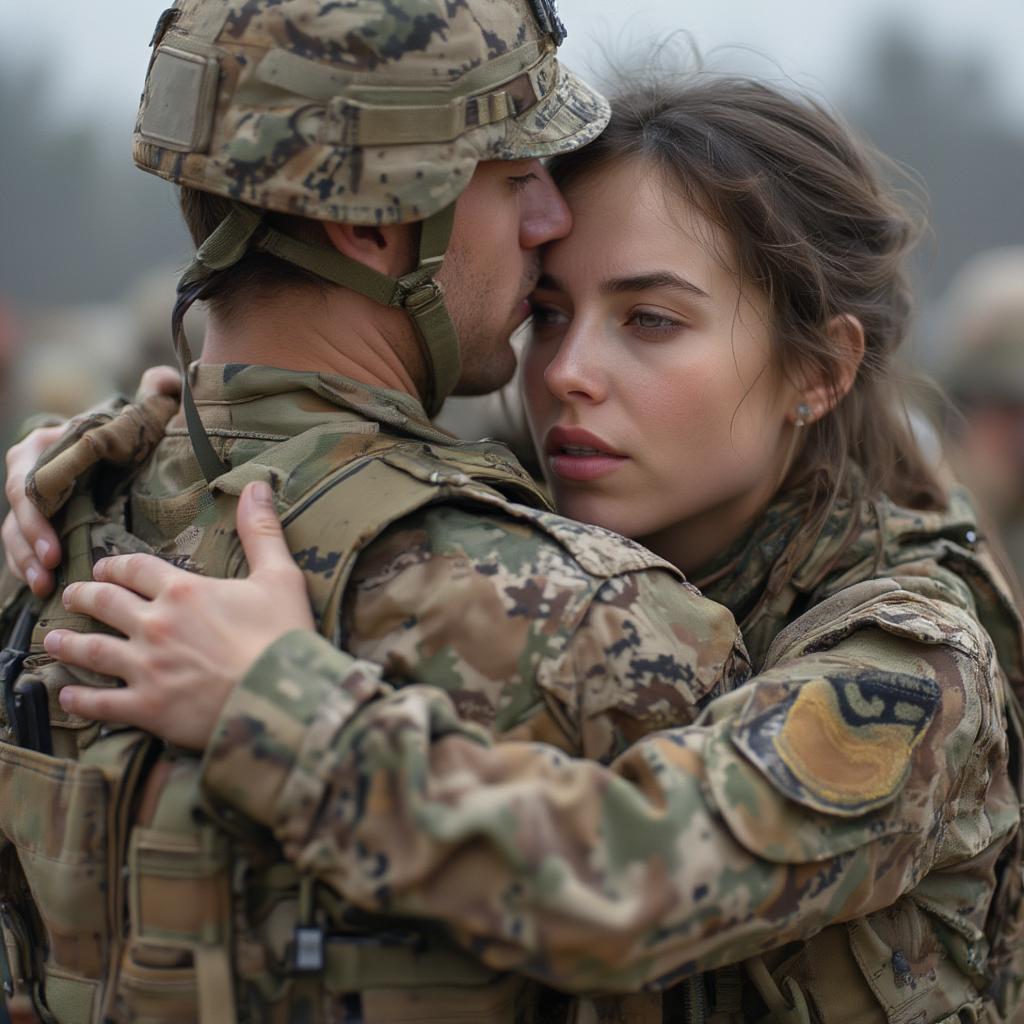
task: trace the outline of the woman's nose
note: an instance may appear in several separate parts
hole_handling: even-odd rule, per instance
[[[563,338],[556,353],[549,363],[544,373],[545,384],[552,395],[562,401],[581,401],[597,402],[603,400],[606,394],[604,379],[598,360],[594,358],[593,346],[587,344],[579,331],[570,330]]]

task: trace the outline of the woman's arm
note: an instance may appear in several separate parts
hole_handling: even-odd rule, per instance
[[[291,859],[364,908],[439,919],[486,962],[546,979],[564,989],[621,991],[728,963],[892,903],[941,861],[945,870],[998,847],[1017,823],[1017,809],[1005,787],[1006,746],[998,670],[990,643],[969,610],[935,581],[919,578],[862,583],[821,604],[782,633],[769,655],[769,668],[744,687],[715,699],[696,723],[642,738],[608,765],[573,758],[545,743],[497,742],[459,718],[443,690],[417,685],[391,693],[374,665],[355,660],[307,631],[291,631],[254,656],[240,684],[228,687],[206,751],[203,777],[214,804],[272,828]],[[281,580],[262,579],[259,556],[249,556],[253,574],[247,581],[176,580],[174,600],[194,613],[202,606],[187,593],[188,586],[244,588],[249,602],[246,626],[258,640],[260,614],[280,618]],[[50,634],[47,648],[88,665],[88,646],[125,644],[115,638]],[[153,680],[139,665],[123,665],[128,691],[78,691],[73,700],[121,701]],[[585,686],[599,643],[566,668]],[[88,716],[115,719],[109,707],[74,706]],[[136,555],[100,564],[141,567]],[[187,629],[176,664],[197,638]],[[90,599],[76,610],[97,614],[95,588]],[[984,913],[986,891],[976,892],[975,911]],[[958,893],[984,884],[966,876]]]
[[[66,425],[40,425],[32,430],[30,421],[22,430],[23,438],[6,452],[5,496],[11,508],[4,519],[0,532],[7,568],[15,579],[27,585],[37,597],[46,597],[52,591],[54,584],[53,570],[60,564],[61,552],[59,540],[46,515],[31,501],[26,486],[31,472],[45,451],[63,436]],[[176,396],[180,388],[179,371],[167,366],[156,366],[146,370],[141,377],[134,401],[140,404],[157,395]],[[113,410],[124,399],[114,398],[105,403]]]
[[[939,861],[952,873],[961,862],[999,848],[1016,824],[1016,808],[1005,788],[1006,747],[998,669],[989,643],[967,609],[908,590],[891,580],[862,585],[806,615],[774,654],[772,667],[742,689],[715,700],[700,723],[642,738],[609,766],[578,760],[541,744],[495,743],[458,720],[449,698],[433,688],[413,687],[383,697],[372,665],[346,663],[345,656],[314,636],[288,637],[264,653],[228,703],[206,755],[205,778],[213,799],[270,827],[296,862],[366,909],[438,919],[490,965],[534,975],[566,990],[627,990],[730,963],[895,903]],[[957,883],[984,914],[985,886],[966,875]],[[281,682],[303,678],[301,703]]]

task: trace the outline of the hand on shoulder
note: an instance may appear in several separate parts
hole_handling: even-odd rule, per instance
[[[228,696],[266,647],[292,630],[315,628],[303,577],[292,559],[274,509],[270,487],[259,481],[244,489],[238,507],[237,527],[251,572],[245,579],[215,579],[191,573],[150,555],[132,554],[103,559],[95,565],[95,581],[68,586],[63,597],[66,608],[92,617],[119,631],[124,637],[53,630],[45,639],[46,650],[60,661],[124,679],[126,688],[110,690],[66,686],[59,698],[65,710],[90,718],[139,726],[177,745],[198,750],[205,748]]]

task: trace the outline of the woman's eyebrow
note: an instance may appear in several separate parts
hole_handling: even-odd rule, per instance
[[[663,270],[609,279],[600,284],[600,291],[605,294],[615,294],[665,288],[684,292],[692,296],[703,298],[711,298],[706,292],[691,282],[671,271]],[[543,272],[534,288],[559,292],[566,292],[565,286],[555,277],[549,273]]]
[[[703,298],[711,298],[708,294],[696,285],[671,271],[662,270],[606,280],[600,287],[601,292],[608,294],[616,294],[626,292],[642,291],[659,288],[664,288],[681,291]]]

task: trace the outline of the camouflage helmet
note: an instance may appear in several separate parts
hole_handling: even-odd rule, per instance
[[[435,412],[458,378],[458,342],[434,277],[448,245],[453,204],[481,160],[537,158],[580,147],[601,131],[610,115],[605,100],[556,62],[555,49],[565,34],[551,0],[181,0],[160,18],[134,137],[134,159],[141,168],[178,183],[235,200],[235,211],[202,247],[182,287],[200,291],[203,279],[238,260],[250,247],[259,248],[411,314],[423,344],[432,386],[426,405]],[[424,223],[418,269],[398,280],[374,273],[333,250],[302,243],[267,227],[258,214],[263,210],[355,224]]]

